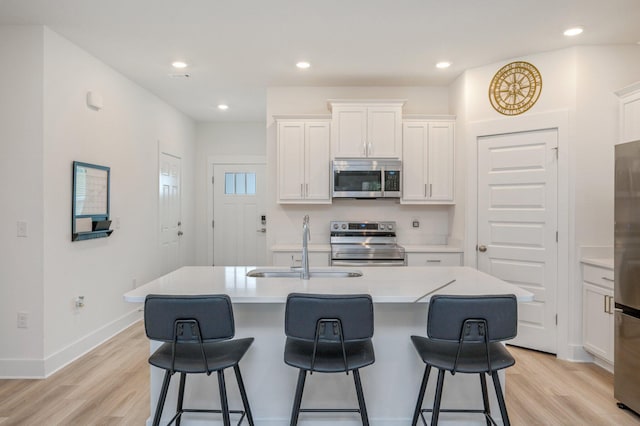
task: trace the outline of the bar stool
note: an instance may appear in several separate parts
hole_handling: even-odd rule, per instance
[[[488,425],[497,425],[491,416],[485,374],[490,374],[493,380],[504,426],[510,424],[506,407],[497,371],[515,365],[515,360],[501,342],[515,337],[517,333],[517,303],[514,295],[479,296],[459,296],[437,295],[430,299],[427,323],[427,337],[410,336],[418,354],[426,365],[412,421],[413,426],[417,424],[419,416],[426,425],[423,412],[432,412],[431,425],[437,425],[440,412],[483,413]],[[445,371],[450,371],[452,375],[459,373],[478,374],[480,379],[484,409],[459,410],[455,409],[440,409]],[[430,371],[432,366],[438,369],[437,385],[432,409],[421,409]]]
[[[144,311],[144,319],[146,335],[149,339],[165,342],[149,357],[149,363],[154,366],[166,370],[153,422],[154,426],[159,425],[171,378],[175,372],[180,372],[180,381],[176,413],[167,424],[175,423],[180,426],[181,415],[186,412],[213,413],[222,414],[224,426],[230,425],[230,413],[241,414],[238,425],[242,423],[245,414],[250,425],[254,424],[238,363],[253,342],[253,337],[232,340],[235,333],[233,312],[230,298],[225,295],[175,296],[161,295],[148,295],[145,300]],[[187,374],[195,374],[204,373],[209,375],[213,372],[217,372],[221,406],[221,410],[188,409],[183,407],[184,392]],[[244,408],[243,411],[229,410],[224,375],[224,370],[233,366]]]
[[[292,426],[297,425],[299,412],[355,412],[360,413],[363,426],[369,424],[359,371],[360,368],[373,364],[375,360],[372,341],[373,331],[373,307],[371,295],[328,295],[291,293],[287,298],[285,314],[285,333],[287,337],[284,352],[284,363],[299,369],[298,378],[290,422]],[[348,375],[350,370],[353,376],[359,409],[314,408],[301,409],[301,403],[307,372],[333,373],[344,372]]]

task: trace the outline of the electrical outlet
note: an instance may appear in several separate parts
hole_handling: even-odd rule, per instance
[[[18,312],[17,315],[17,327],[20,328],[27,329],[28,327],[28,322],[29,316],[28,312]]]
[[[17,224],[17,237],[27,237],[27,222],[25,221],[18,221]]]

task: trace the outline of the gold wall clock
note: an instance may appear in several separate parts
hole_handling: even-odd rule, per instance
[[[495,110],[502,114],[511,116],[522,114],[531,108],[536,102],[540,95],[542,87],[542,81],[541,74],[535,66],[527,62],[513,62],[506,65],[496,72],[489,86],[489,97],[491,104]]]

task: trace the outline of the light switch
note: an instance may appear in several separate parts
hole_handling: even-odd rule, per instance
[[[27,222],[25,221],[18,221],[17,224],[17,237],[27,237]]]

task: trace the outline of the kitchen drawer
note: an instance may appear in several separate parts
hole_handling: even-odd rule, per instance
[[[614,286],[614,271],[611,269],[594,266],[589,264],[583,263],[583,281],[587,282],[609,289],[613,290]]]
[[[462,266],[462,253],[453,253],[431,252],[422,252],[416,253],[410,252],[412,253],[406,253],[407,261],[407,266]]]

